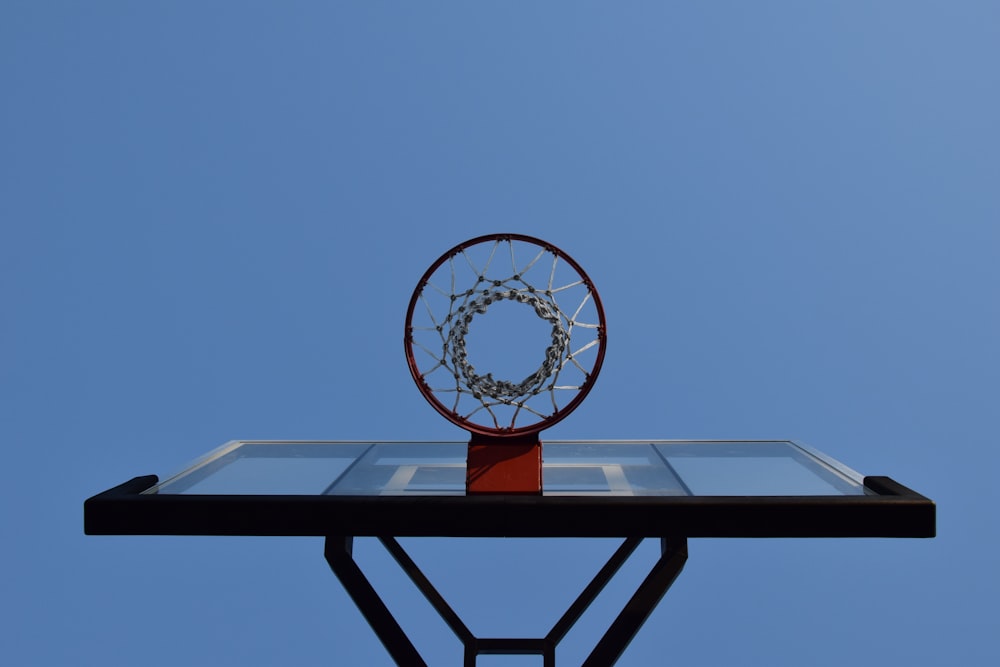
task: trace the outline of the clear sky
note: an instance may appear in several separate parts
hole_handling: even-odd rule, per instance
[[[461,439],[464,434],[432,411],[411,383],[402,352],[403,317],[415,280],[446,248],[478,234],[505,230],[541,237],[563,248],[586,268],[602,294],[609,322],[609,351],[597,386],[580,409],[546,435],[553,438],[793,438],[815,446],[863,473],[889,475],[939,502],[939,537],[933,540],[691,540],[688,566],[621,660],[620,665],[1000,665],[996,601],[1000,597],[997,464],[1000,314],[1000,10],[994,2],[461,3],[457,2],[55,2],[7,0],[0,4],[0,431],[6,454],[3,470],[0,662],[12,665],[386,665],[388,658],[324,562],[321,538],[85,537],[83,499],[139,474],[167,475],[229,439]],[[609,542],[410,540],[414,556],[480,635],[541,634],[615,546]],[[434,665],[458,664],[458,648],[377,546],[362,541],[356,551]],[[564,665],[576,664],[652,558],[651,545],[587,623],[567,638]],[[481,665],[526,665],[525,659],[492,658]]]

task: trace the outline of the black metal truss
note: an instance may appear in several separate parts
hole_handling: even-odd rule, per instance
[[[380,536],[381,542],[464,646],[464,667],[475,667],[477,656],[487,654],[542,655],[544,667],[555,667],[555,652],[558,644],[644,539],[640,537],[627,537],[544,638],[481,638],[474,635],[393,537]],[[608,667],[616,662],[681,571],[687,559],[687,540],[683,537],[660,538],[661,556],[585,661],[582,667]],[[331,568],[396,663],[406,667],[427,666],[425,662],[354,560],[352,552],[353,536],[326,536],[325,556]]]

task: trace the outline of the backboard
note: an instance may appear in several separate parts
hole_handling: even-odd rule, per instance
[[[233,441],[202,457],[160,484],[154,475],[136,478],[85,501],[85,529],[88,534],[173,535],[324,535],[326,561],[397,665],[427,665],[352,556],[355,536],[376,536],[462,643],[465,667],[476,667],[478,656],[492,654],[539,655],[546,667],[555,667],[557,646],[645,537],[659,538],[661,556],[583,663],[584,667],[613,666],[685,565],[688,537],[934,537],[935,503],[886,477],[865,477],[811,448],[789,441],[546,441],[538,494],[470,493],[467,482],[467,442],[429,442]],[[622,537],[622,544],[545,635],[516,639],[475,636],[395,539],[402,536],[479,537]],[[498,564],[484,564],[488,573],[503,567]]]
[[[933,537],[936,513],[932,502],[885,477],[866,477],[812,448],[788,440],[750,441],[637,440],[633,441],[545,441],[541,495],[469,495],[466,491],[466,442],[233,441],[209,453],[158,484],[156,476],[141,477],[89,499],[85,505],[85,530],[91,534],[281,535],[504,536],[589,537],[597,536],[770,537]]]

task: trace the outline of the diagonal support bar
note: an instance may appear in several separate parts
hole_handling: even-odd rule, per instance
[[[420,667],[428,667],[352,557],[353,537],[337,536],[327,536],[325,543],[325,555],[327,562],[397,665]]]
[[[627,538],[552,628],[546,639],[554,644],[558,644],[620,568],[642,542],[642,538]]]
[[[683,568],[688,556],[686,538],[661,538],[661,556],[645,579],[581,667],[605,667],[616,662]]]
[[[380,541],[442,618],[453,632],[462,642],[467,647],[475,641],[474,635],[431,583],[415,563],[393,537],[380,537]]]

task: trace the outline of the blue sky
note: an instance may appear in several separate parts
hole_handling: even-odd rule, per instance
[[[841,665],[861,659],[923,665],[997,665],[997,446],[1000,316],[1000,139],[1000,13],[995,3],[499,3],[8,2],[0,8],[0,427],[5,445],[2,662],[20,665],[123,664],[186,665],[388,664],[388,658],[326,566],[320,539],[85,537],[82,500],[137,474],[169,474],[230,438],[462,439],[463,434],[428,407],[410,380],[401,347],[405,307],[418,276],[448,247],[479,234],[511,230],[559,245],[583,265],[600,289],[609,322],[609,349],[601,377],[583,407],[547,434],[551,438],[794,438],[810,444],[866,474],[887,474],[939,502],[939,537],[933,540],[691,540],[688,566],[621,660],[620,665]],[[604,541],[408,541],[416,558],[479,634],[542,633],[615,546]],[[434,664],[457,664],[458,649],[374,544],[356,549]],[[565,664],[575,664],[652,557],[651,548],[567,644]],[[503,563],[511,578],[476,582],[481,563]],[[518,585],[552,607],[517,611]],[[495,657],[482,665],[534,664]]]

